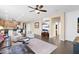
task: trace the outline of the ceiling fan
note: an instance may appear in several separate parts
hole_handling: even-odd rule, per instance
[[[38,15],[39,14],[41,13],[39,12],[47,12],[47,10],[45,10],[41,9],[45,6],[42,5],[36,5],[36,7],[35,8],[30,6],[27,6],[32,9],[34,10],[28,12],[32,12],[36,11]]]

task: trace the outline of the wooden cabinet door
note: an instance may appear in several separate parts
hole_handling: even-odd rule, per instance
[[[5,23],[5,27],[9,28],[13,28],[13,29],[17,27],[17,22],[10,21],[6,21]]]
[[[0,20],[0,26],[4,26],[5,24],[5,20]]]

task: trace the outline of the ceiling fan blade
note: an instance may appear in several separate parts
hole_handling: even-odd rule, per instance
[[[30,6],[27,7],[34,9],[36,9]]]
[[[34,10],[30,11],[28,12],[31,12],[36,11]]]
[[[47,10],[46,10],[40,10],[38,11],[47,12]]]
[[[36,11],[34,10],[30,11],[28,12],[31,12]]]
[[[40,4],[39,9],[43,8],[43,5],[41,5]]]

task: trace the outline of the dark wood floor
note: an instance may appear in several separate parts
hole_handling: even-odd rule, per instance
[[[67,41],[62,41],[58,39],[49,39],[49,43],[51,43],[57,45],[59,47],[52,53],[55,54],[73,54],[73,42]]]
[[[53,53],[54,54],[72,54],[73,52],[73,43],[68,41],[66,42],[60,41],[62,42],[56,43],[58,47]]]

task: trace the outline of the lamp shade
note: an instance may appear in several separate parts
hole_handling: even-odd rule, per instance
[[[0,29],[4,29],[3,26],[0,26]]]

